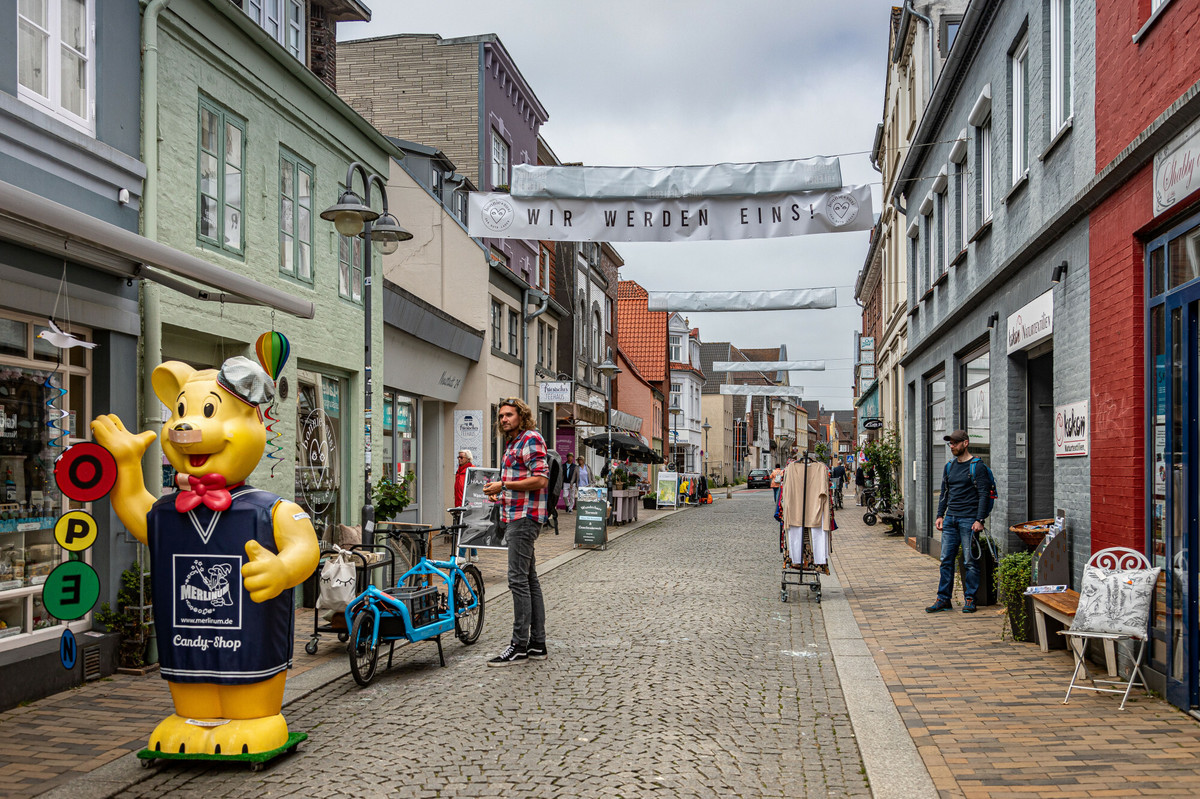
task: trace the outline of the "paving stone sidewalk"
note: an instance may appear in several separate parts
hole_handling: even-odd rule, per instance
[[[1067,651],[1041,652],[1036,644],[1001,640],[1001,607],[982,607],[973,615],[958,612],[924,613],[936,595],[938,560],[910,549],[903,537],[886,537],[884,525],[866,526],[848,496],[846,511],[839,515],[833,555],[834,566],[864,638],[941,797],[1135,797],[1200,797],[1200,723],[1165,701],[1135,692],[1123,712],[1118,710],[1119,696],[1083,692],[1062,703],[1073,665]]]
[[[153,727],[173,710],[167,688],[157,672],[142,676],[119,674],[0,713],[0,797],[30,797],[56,788],[130,753],[142,750]],[[294,663],[289,675],[290,682],[315,669],[346,660],[344,647],[333,633],[321,633],[317,654],[307,655],[304,648],[313,635],[314,610],[301,608],[296,613]],[[559,536],[547,528],[539,537],[536,548],[539,567],[587,550],[574,548],[575,514],[560,513]],[[478,559],[489,600],[506,595],[506,552],[483,550]],[[639,508],[639,522],[610,529],[610,539],[675,511],[663,510],[647,511]],[[435,551],[435,556],[446,556],[450,547],[444,546]]]

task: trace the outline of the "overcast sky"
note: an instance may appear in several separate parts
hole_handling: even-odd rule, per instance
[[[433,33],[449,37],[495,33],[550,115],[541,133],[561,160],[592,165],[659,166],[765,161],[839,154],[846,184],[873,183],[876,215],[879,211],[879,177],[867,158],[882,111],[891,0],[742,0],[736,1],[608,0],[600,4],[557,0],[446,0],[425,4],[370,0],[373,22],[339,25],[340,39],[407,33]],[[853,332],[861,326],[861,309],[854,303],[853,286],[865,256],[869,233],[855,232],[753,241],[615,244],[626,263],[620,275],[657,291],[838,287],[838,310],[689,314],[703,341],[729,341],[746,348],[786,345],[789,359],[826,359],[827,372],[792,372],[791,382],[830,408],[851,408]]]

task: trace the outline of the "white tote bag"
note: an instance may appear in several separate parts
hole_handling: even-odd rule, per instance
[[[326,561],[320,572],[320,590],[316,605],[318,609],[337,611],[343,611],[356,594],[356,568],[352,555],[347,551],[335,546],[336,554]]]

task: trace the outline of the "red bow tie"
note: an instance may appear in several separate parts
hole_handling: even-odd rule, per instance
[[[181,474],[177,475],[176,480],[179,490],[176,496],[175,505],[177,511],[182,513],[190,511],[202,504],[215,511],[224,511],[230,507],[232,497],[226,486],[226,479],[221,475],[213,473],[198,478],[194,476]]]

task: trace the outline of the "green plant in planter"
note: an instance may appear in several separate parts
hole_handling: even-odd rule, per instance
[[[145,653],[150,634],[150,619],[148,614],[152,599],[148,573],[144,572],[140,564],[135,561],[121,574],[121,585],[117,597],[117,609],[113,610],[109,603],[105,602],[95,614],[95,620],[111,631],[119,634],[118,659],[122,668],[140,668],[146,664]]]
[[[415,472],[409,472],[397,481],[382,478],[376,482],[372,490],[372,500],[374,509],[375,521],[380,522],[390,520],[405,509],[412,501],[409,491],[411,484],[415,478]]]
[[[996,569],[996,585],[999,601],[1006,606],[1014,637],[1018,640],[1025,640],[1027,636],[1027,623],[1025,590],[1031,583],[1031,552],[1010,552],[1001,558]]]

